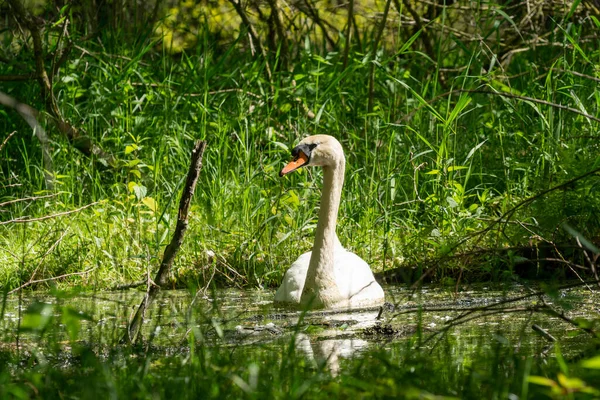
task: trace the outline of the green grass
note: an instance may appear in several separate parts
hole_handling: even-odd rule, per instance
[[[164,53],[147,35],[129,41],[115,32],[101,42],[85,42],[87,51],[66,62],[54,89],[65,118],[86,129],[88,136],[120,160],[119,168],[108,168],[76,151],[49,126],[57,189],[54,197],[2,207],[1,221],[27,216],[36,217],[72,210],[93,202],[99,203],[78,213],[44,221],[0,226],[0,283],[12,289],[29,280],[91,270],[88,274],[61,280],[56,284],[106,287],[138,280],[157,264],[172,229],[180,190],[194,139],[206,139],[208,144],[185,244],[176,263],[175,276],[181,284],[202,281],[214,265],[219,269],[215,282],[226,285],[275,286],[288,265],[311,246],[321,182],[319,170],[303,171],[281,180],[277,174],[295,142],[307,134],[327,133],[336,136],[345,147],[348,164],[338,231],[341,241],[380,271],[404,265],[423,267],[450,252],[467,252],[479,248],[503,248],[553,243],[570,246],[574,241],[560,225],[565,222],[594,242],[600,231],[600,187],[597,175],[545,196],[518,210],[510,221],[456,248],[468,236],[482,229],[524,199],[600,166],[595,121],[557,107],[472,90],[524,95],[598,116],[600,92],[592,79],[599,54],[597,37],[577,44],[579,31],[571,25],[558,29],[555,39],[566,47],[542,47],[515,54],[507,70],[490,67],[486,44],[460,41],[450,36],[437,38],[436,48],[442,49],[437,65],[418,49],[418,42],[381,51],[378,56],[352,51],[345,71],[338,52],[324,53],[309,41],[297,47],[291,71],[276,71],[272,88],[265,79],[264,62],[243,50],[237,41],[229,47],[211,44],[208,34],[199,33],[196,47],[176,56]],[[4,109],[1,132],[18,131],[2,151],[0,201],[46,194],[39,145],[17,113]],[[481,276],[512,274],[508,260],[495,257],[462,266]],[[37,97],[36,82],[7,84],[6,92],[26,102]],[[375,61],[375,108],[368,112],[368,74]],[[438,279],[461,267],[451,263],[435,273]],[[444,81],[428,67],[452,68],[460,72],[444,72]],[[444,96],[450,89],[466,91]],[[211,262],[206,251],[217,253]]]
[[[337,137],[346,149],[347,169],[338,229],[340,240],[379,272],[403,266],[408,280],[416,281],[427,268],[438,267],[427,278],[453,288],[458,281],[515,280],[527,257],[536,277],[571,278],[569,268],[538,259],[563,257],[574,264],[589,266],[573,235],[587,238],[588,248],[600,247],[600,179],[597,173],[535,198],[545,191],[600,167],[598,62],[600,58],[597,18],[566,15],[520,25],[514,54],[506,54],[514,7],[484,4],[473,9],[474,26],[464,26],[450,6],[426,27],[435,54],[428,55],[419,33],[391,18],[378,51],[372,51],[376,28],[363,14],[357,19],[362,42],[355,40],[345,69],[343,63],[344,37],[336,48],[325,49],[319,28],[306,24],[291,44],[290,69],[278,68],[278,52],[268,53],[274,81],[267,81],[265,59],[251,54],[245,34],[219,36],[182,20],[182,13],[168,23],[182,25],[189,40],[175,55],[146,29],[109,26],[93,39],[77,41],[88,33],[75,8],[70,9],[70,37],[77,43],[53,85],[63,116],[119,160],[115,168],[78,153],[45,117],[41,119],[50,137],[56,189],[46,190],[40,144],[16,111],[0,107],[0,144],[13,130],[17,132],[0,151],[0,203],[32,197],[36,198],[0,206],[0,286],[4,294],[0,314],[0,398],[128,397],[203,398],[515,398],[598,398],[598,340],[560,331],[559,344],[549,349],[544,338],[532,337],[530,326],[538,314],[521,314],[519,322],[458,327],[424,345],[428,333],[419,313],[416,333],[402,338],[371,340],[369,348],[341,361],[339,376],[295,350],[295,334],[252,347],[223,340],[223,309],[216,303],[156,303],[166,315],[152,314],[146,328],[164,326],[177,332],[164,344],[148,331],[139,349],[117,343],[131,313],[131,302],[118,300],[116,310],[104,311],[93,299],[116,285],[142,281],[153,275],[174,229],[178,203],[194,140],[205,139],[208,144],[192,208],[187,236],[175,262],[171,287],[200,288],[267,288],[262,294],[268,299],[295,257],[311,248],[320,194],[321,172],[316,169],[302,170],[280,179],[278,173],[296,142],[308,134],[328,133]],[[2,91],[43,111],[37,81],[2,82]],[[33,66],[30,50],[16,29],[0,31],[14,61]],[[583,303],[586,293],[576,299],[550,296],[558,309],[569,311]],[[16,330],[6,303],[27,303]],[[61,24],[49,19],[45,45],[52,48]],[[29,292],[7,293],[23,285],[48,302],[30,304]],[[18,64],[1,62],[1,75],[23,73]],[[369,110],[369,73],[375,72],[374,108]],[[76,298],[81,292],[93,298],[90,312]],[[472,40],[453,31],[457,26],[482,39]],[[337,8],[334,24],[344,26],[343,7]],[[548,36],[526,31],[531,24],[547,30]],[[575,322],[598,330],[592,318]],[[60,215],[27,223],[15,220]],[[532,45],[541,37],[553,45]],[[401,315],[394,322],[410,325]]]

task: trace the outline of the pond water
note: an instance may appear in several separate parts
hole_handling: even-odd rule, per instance
[[[600,325],[599,291],[580,286],[556,290],[547,289],[542,296],[535,289],[515,284],[508,286],[464,285],[459,288],[424,287],[414,292],[402,286],[384,286],[389,305],[381,309],[346,312],[303,312],[272,307],[273,290],[221,290],[213,292],[163,291],[147,313],[138,347],[119,344],[130,320],[144,295],[144,291],[27,293],[5,298],[0,309],[0,396],[17,393],[22,398],[38,397],[119,398],[285,398],[434,398],[433,394],[454,398],[533,398],[586,390],[590,398],[600,397],[600,367],[585,368],[581,360],[593,361],[598,352],[591,335],[576,326],[582,323],[596,331]],[[542,384],[531,383],[530,376]]]
[[[600,293],[583,286],[554,292],[553,296],[533,296],[536,290],[519,285],[503,286],[473,285],[458,290],[436,287],[424,287],[416,291],[398,286],[384,286],[388,303],[385,308],[347,312],[304,312],[274,308],[272,302],[274,292],[270,290],[221,290],[210,293],[180,290],[162,291],[146,315],[143,330],[144,344],[160,351],[181,351],[187,347],[190,331],[199,344],[253,348],[275,346],[294,338],[296,349],[309,358],[318,358],[333,361],[340,357],[349,357],[373,347],[384,348],[417,336],[421,344],[432,346],[442,337],[453,337],[453,350],[459,354],[487,337],[490,343],[499,340],[510,340],[520,345],[524,342],[541,348],[550,344],[549,334],[560,340],[565,352],[579,350],[581,335],[572,334],[581,331],[565,320],[598,319],[600,315]],[[142,291],[131,290],[124,292],[109,292],[57,294],[41,293],[26,294],[22,299],[12,295],[5,300],[0,341],[3,347],[14,346],[18,341],[21,346],[43,346],[44,341],[69,344],[69,339],[100,346],[111,346],[118,342],[144,295]],[[535,324],[542,330],[532,330]]]

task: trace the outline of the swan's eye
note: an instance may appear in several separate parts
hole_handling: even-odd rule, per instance
[[[309,144],[301,144],[297,146],[293,149],[291,153],[294,160],[297,160],[303,156],[308,160],[311,158],[311,154],[313,149],[319,145],[316,143],[313,143]]]

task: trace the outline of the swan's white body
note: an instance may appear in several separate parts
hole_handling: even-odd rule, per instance
[[[333,137],[326,135],[315,135],[303,139],[292,153],[295,159],[282,170],[281,175],[291,172],[301,166],[322,166],[324,171],[324,180],[319,219],[316,230],[313,251],[302,254],[292,265],[285,274],[282,284],[277,291],[274,299],[276,304],[287,305],[299,305],[304,308],[361,308],[381,305],[384,301],[384,293],[381,287],[375,280],[372,272],[367,263],[355,254],[343,248],[336,234],[337,217],[345,171],[345,157],[340,143]]]

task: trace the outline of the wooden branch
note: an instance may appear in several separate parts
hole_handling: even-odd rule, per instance
[[[594,336],[598,336],[595,330],[581,326],[571,319],[565,316],[563,312],[559,312],[550,307],[542,298],[547,293],[543,291],[537,291],[528,294],[507,299],[483,306],[477,306],[466,308],[459,308],[450,306],[436,307],[415,307],[396,312],[391,318],[392,319],[404,314],[414,313],[433,312],[463,311],[459,315],[446,322],[444,327],[427,338],[423,344],[427,343],[439,334],[447,332],[451,328],[468,322],[477,319],[493,315],[520,312],[540,312],[557,317],[577,328],[582,330]],[[534,297],[540,298],[540,304],[533,304],[521,307],[505,307],[509,305]],[[557,290],[564,290],[586,285],[593,282],[576,282],[578,283],[569,284],[558,287]]]
[[[421,32],[421,36],[426,52],[432,60],[436,59],[432,44],[432,42],[428,32],[419,15],[412,7],[409,0],[401,0],[404,6],[414,19],[415,23],[415,33],[420,30]],[[400,9],[399,0],[395,0],[398,11],[400,14]]]
[[[56,280],[69,277],[72,276],[78,276],[87,274],[93,271],[99,267],[96,266],[84,271],[65,274],[54,277],[53,277],[26,282],[28,283],[24,285],[9,292],[9,294],[10,294],[32,284],[47,282]]]
[[[600,168],[597,168],[550,188],[542,191],[521,201],[507,211],[501,216],[491,222],[488,226],[465,237],[450,247],[450,248],[446,254],[449,255],[456,249],[473,238],[480,237],[492,230],[493,227],[499,224],[506,223],[514,214],[517,210],[526,205],[527,205],[551,192],[570,186],[574,183],[587,177],[596,174],[600,172]],[[419,286],[423,281],[427,277],[436,270],[439,264],[436,264],[426,270],[424,274],[410,287],[414,289]],[[439,260],[440,260],[447,256],[442,256]]]
[[[8,82],[13,81],[27,81],[37,79],[35,75],[31,74],[16,74],[14,75],[10,74],[8,75],[0,75],[0,81]]]
[[[66,235],[69,230],[69,227],[63,231],[61,235],[53,244],[44,254],[41,258],[30,277],[30,279],[25,283],[17,288],[10,291],[9,294],[11,294],[26,287],[35,283],[42,282],[46,280],[34,280],[36,274],[45,258],[50,254],[63,239]],[[59,278],[46,278],[50,280]]]
[[[130,284],[125,284],[114,286],[108,289],[110,291],[118,291],[127,290],[145,285],[148,282],[144,281],[138,281],[140,282],[128,283]]]
[[[182,243],[187,229],[189,208],[195,189],[202,165],[202,160],[206,145],[206,141],[197,141],[192,152],[191,161],[185,185],[180,200],[177,223],[173,236],[163,255],[162,262],[153,282],[149,282],[146,294],[130,323],[126,333],[121,341],[125,343],[135,344],[139,335],[146,311],[156,297],[161,287],[165,284],[170,273],[173,262]]]
[[[310,3],[310,0],[305,0],[303,1],[305,8],[299,3],[301,2],[296,2],[295,6],[310,18],[320,27],[325,39],[331,48],[334,49],[336,44],[334,40],[330,36],[326,26],[326,21],[325,21],[319,17],[318,11],[315,6]],[[351,4],[354,0],[350,0]],[[329,24],[332,28],[336,28]]]

